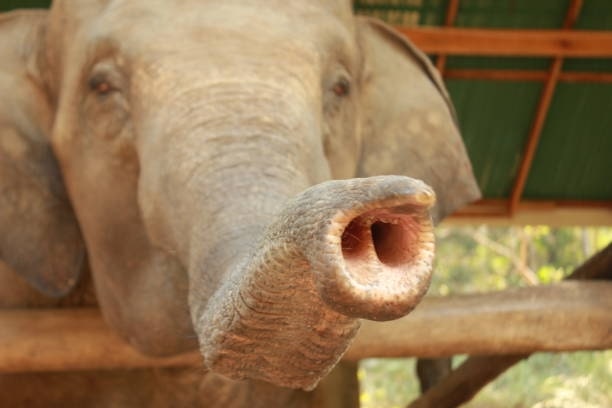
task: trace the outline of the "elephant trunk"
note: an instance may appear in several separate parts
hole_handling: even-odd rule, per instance
[[[206,364],[213,370],[236,379],[257,378],[287,387],[311,389],[339,360],[359,328],[359,318],[385,320],[397,318],[410,312],[423,296],[429,285],[434,245],[429,209],[435,200],[432,190],[421,181],[392,175],[368,178],[324,182],[308,189],[288,202],[262,235],[249,256],[234,266],[223,286],[217,290],[199,316],[193,316]]]
[[[168,131],[141,139],[142,168],[139,199],[149,235],[156,244],[179,257],[188,272],[190,314],[208,368],[235,379],[261,379],[281,386],[310,389],[331,369],[347,348],[359,327],[359,317],[381,320],[401,317],[415,306],[428,288],[433,251],[433,240],[428,210],[435,198],[431,189],[417,180],[392,176],[323,182],[331,177],[321,144],[318,111],[312,109],[307,90],[291,83],[304,75],[294,75],[280,87],[258,80],[247,84],[239,80],[205,86],[200,92],[189,92],[172,101],[173,115],[160,115],[161,125],[155,128]]]

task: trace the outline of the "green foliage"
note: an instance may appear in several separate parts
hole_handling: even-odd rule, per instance
[[[561,280],[563,276],[563,268],[556,268],[549,265],[545,265],[540,267],[537,271],[537,275],[541,283],[550,283]]]
[[[592,255],[612,242],[612,228],[553,228],[544,226],[511,227],[497,228],[482,226],[461,228],[441,227],[437,230],[438,247],[434,278],[429,294],[443,295],[501,290],[511,287],[553,283],[561,280]],[[539,353],[516,365],[482,390],[466,407],[475,408],[529,407],[546,408],[584,407],[589,408],[612,407],[612,351],[547,354]],[[361,406],[367,408],[405,407],[407,403],[418,396],[418,383],[415,373],[415,359],[369,359],[361,362],[359,372],[361,388]],[[455,367],[466,357],[455,357],[454,362]]]
[[[553,354],[539,353],[518,364],[487,386],[473,400],[464,406],[470,408],[575,408],[604,408],[612,406],[612,350],[600,352],[582,352]],[[362,408],[402,408],[419,394],[415,371],[415,359],[368,359],[361,362],[358,375],[362,386],[360,400]],[[467,356],[459,356],[454,358],[454,366],[459,365]]]
[[[414,381],[415,359],[367,359],[360,362],[360,367],[358,372],[361,388],[360,399],[361,407],[376,407],[401,408],[405,407],[408,401],[418,395],[418,383]]]
[[[438,246],[434,277],[430,293],[440,295],[452,293],[471,293],[503,289],[530,284],[520,272],[519,266],[538,277],[538,283],[549,283],[561,280],[597,250],[602,248],[612,241],[612,228],[552,228],[547,226],[501,227],[494,228],[481,226],[456,228],[448,227],[440,227],[437,231]],[[525,248],[521,256],[521,244]]]
[[[582,352],[553,354],[545,353],[534,354],[529,359],[518,364],[489,385],[471,402],[465,406],[469,408],[492,407],[509,407],[568,408],[579,407],[602,408],[612,406],[612,350],[603,352]]]

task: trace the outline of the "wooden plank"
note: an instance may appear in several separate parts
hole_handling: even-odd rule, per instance
[[[454,215],[445,219],[442,225],[450,226],[485,224],[492,226],[533,225],[548,225],[554,227],[581,226],[612,226],[612,209],[580,207],[576,208],[558,207],[552,207],[548,212],[544,208],[538,209],[522,209],[520,207],[512,217],[505,213],[477,213]]]
[[[506,81],[542,81],[546,80],[548,73],[544,71],[530,70],[510,70],[498,69],[494,70],[486,69],[448,69],[444,74],[445,79],[479,80]]]
[[[559,201],[543,200],[538,201],[532,200],[524,200],[520,202],[513,216],[507,213],[507,200],[485,199],[465,207],[443,220],[443,225],[465,225],[478,224],[501,225],[535,225],[544,224],[552,226],[612,226],[612,201],[583,201],[563,200]]]
[[[561,73],[563,62],[563,57],[556,55],[552,63],[538,103],[532,124],[516,178],[514,182],[510,197],[509,210],[510,216],[515,214],[523,193],[525,185],[527,181],[543,128],[548,115],[553,96]],[[572,0],[567,10],[562,29],[569,30],[578,18],[582,5],[582,0]]]
[[[509,81],[545,81],[548,77],[548,72],[535,70],[487,69],[447,69],[444,73],[444,78],[449,79],[474,80]],[[562,72],[559,76],[559,81],[564,82],[579,82],[602,83],[612,83],[612,73],[608,72],[576,72]]]
[[[529,287],[499,292],[443,298],[426,298],[413,313],[399,320],[391,322],[378,322],[364,321],[360,333],[345,356],[349,360],[357,360],[369,357],[440,357],[458,354],[504,354],[531,353],[537,351],[555,351],[591,350],[612,348],[612,282],[564,282],[554,285]]]
[[[94,308],[82,309],[59,309],[15,310],[6,309],[0,311],[0,372],[56,371],[98,369],[180,366],[201,364],[201,358],[198,354],[184,355],[167,358],[152,358],[143,356],[107,327],[101,317],[99,310]]]
[[[583,5],[583,0],[572,0],[568,7],[564,20],[562,27],[565,29],[569,29],[573,27],[578,19]]]
[[[446,12],[444,25],[447,27],[453,26],[455,20],[458,13],[459,5],[459,0],[450,0],[448,3]],[[436,61],[436,67],[442,76],[444,74],[447,58],[447,56],[442,54],[443,55],[439,55]]]
[[[612,83],[612,73],[608,72],[565,72],[560,75],[559,80],[569,82],[580,82],[603,83]]]
[[[532,210],[550,210],[556,208],[578,209],[591,208],[612,209],[612,200],[549,200],[545,199],[539,200],[530,200],[526,199],[521,201],[521,208]],[[484,198],[461,208],[456,214],[464,214],[469,215],[473,213],[479,213],[498,212],[508,205],[508,199],[488,199]]]
[[[519,168],[510,196],[509,211],[510,215],[514,215],[520,202],[535,155],[541,134],[545,123],[560,74],[563,62],[562,58],[556,57],[552,63],[549,74],[539,99],[534,118],[529,132]]]
[[[545,351],[562,351],[611,348],[612,342],[612,282],[568,282],[552,286],[523,288],[511,291],[446,298],[428,298],[410,315],[397,321],[380,323],[366,321],[345,358],[353,361],[368,357],[417,356],[435,357],[466,353],[503,353]],[[107,327],[96,309],[0,310],[0,372],[25,372],[125,368],[164,366],[201,366],[201,356],[196,352],[170,358],[151,358],[140,355]]]
[[[548,56],[598,58],[612,57],[612,31],[599,31],[539,30],[479,29],[466,28],[396,27],[398,31],[409,37],[411,41],[428,54],[500,56]]]
[[[446,11],[444,25],[448,27],[453,26],[457,16],[459,7],[459,0],[449,0]]]

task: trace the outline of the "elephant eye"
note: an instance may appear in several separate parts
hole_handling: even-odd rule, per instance
[[[108,94],[115,89],[104,75],[94,75],[89,79],[88,83],[89,89],[99,95],[103,96]]]
[[[340,97],[345,97],[349,95],[350,93],[350,83],[347,78],[342,78],[335,82],[335,83],[332,88],[333,93],[337,96]]]

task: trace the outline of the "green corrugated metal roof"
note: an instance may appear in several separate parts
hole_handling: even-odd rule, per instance
[[[612,84],[558,83],[557,88],[525,188],[524,197],[533,199],[612,200]],[[523,82],[447,79],[448,88],[456,105],[466,145],[473,162],[476,175],[486,198],[508,198],[516,176],[524,146],[533,118],[542,87],[542,82]],[[461,27],[536,29],[559,29],[571,0],[461,0],[455,25]],[[376,16],[394,25],[443,25],[449,0],[358,0],[353,3],[358,13]],[[550,58],[501,58],[462,56],[452,56],[447,59],[447,69],[506,69],[547,70],[551,62]],[[585,0],[575,29],[612,30],[612,0]],[[612,59],[565,59],[563,71],[612,72]],[[0,11],[19,7],[46,7],[50,2],[46,0],[0,0]]]
[[[579,19],[577,21],[575,27],[577,29],[600,30],[612,30],[612,2],[609,0],[585,0],[583,4]]]
[[[456,105],[463,136],[471,159],[476,177],[485,197],[494,198],[509,196],[515,174],[519,166],[523,148],[523,138],[528,132],[534,110],[538,100],[542,84],[535,82],[520,83],[465,80],[448,80],[447,85],[452,98]]]
[[[463,0],[460,5],[460,9],[454,25],[459,27],[500,28],[535,29],[553,29],[561,26],[570,1],[565,0]]]
[[[51,2],[50,0],[0,0],[0,11],[4,11],[21,8],[44,8],[48,7]]]
[[[569,200],[612,200],[612,84],[574,83],[560,82],[557,86],[523,194],[524,199]],[[530,82],[447,79],[447,86],[456,105],[463,134],[479,183],[486,198],[507,198],[511,192],[542,88],[543,82]],[[454,26],[474,28],[560,29],[571,0],[461,0]],[[354,5],[359,13],[387,18],[391,25],[403,20],[407,24],[442,25],[448,0],[357,0]],[[552,62],[551,58],[502,58],[463,56],[452,56],[447,59],[446,69],[501,69],[546,71]],[[612,0],[585,0],[575,27],[577,29],[612,30]],[[564,59],[563,71],[612,72],[612,59],[590,59]],[[402,12],[413,17],[401,19]]]
[[[612,200],[612,84],[574,83],[559,83],[557,87],[546,124],[543,130],[533,166],[523,195],[527,198],[551,198],[581,200]]]

